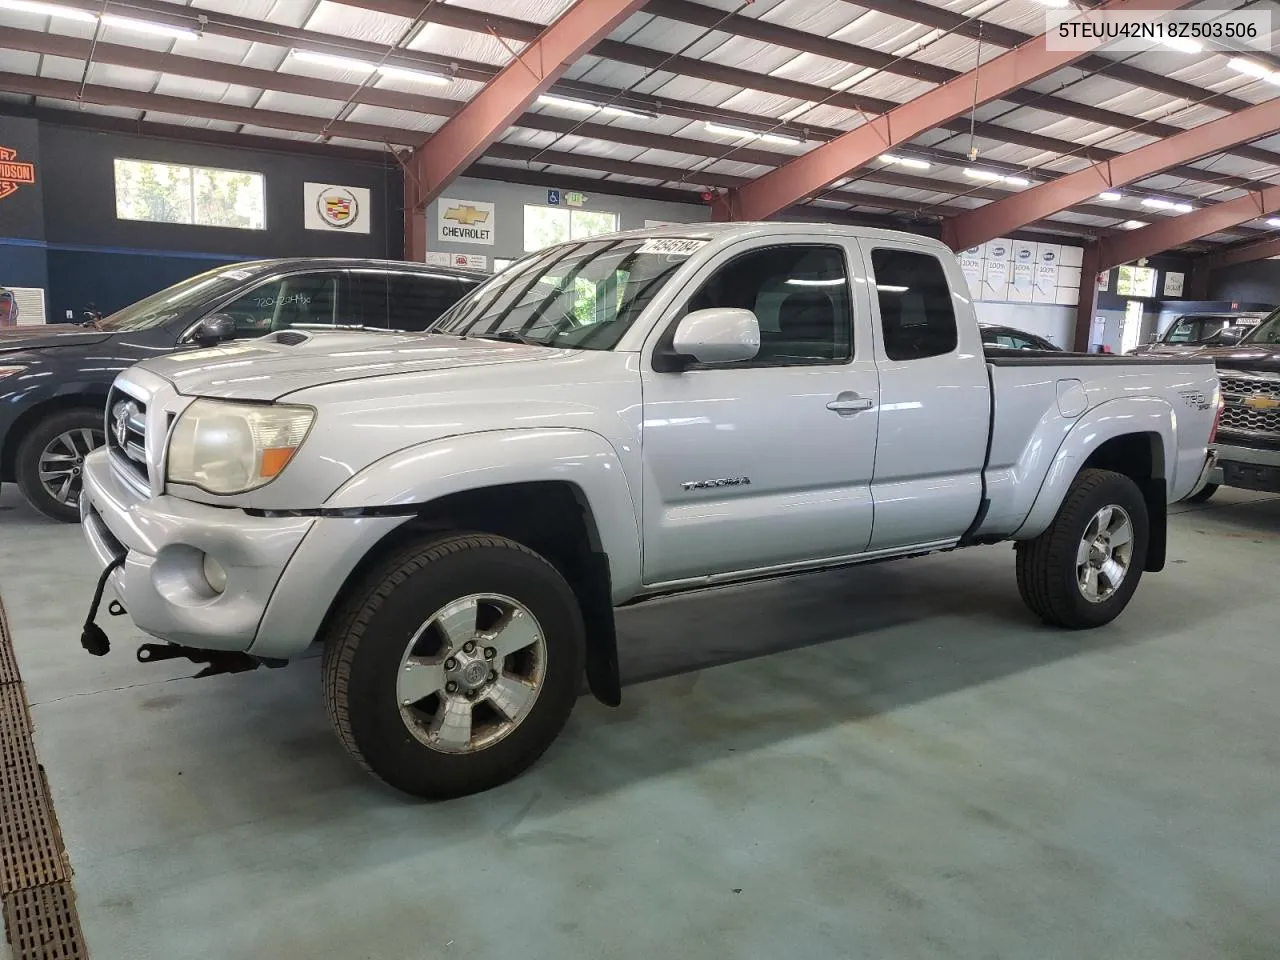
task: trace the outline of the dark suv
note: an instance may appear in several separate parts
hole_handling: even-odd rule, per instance
[[[86,453],[103,442],[104,406],[110,386],[118,372],[144,358],[297,327],[306,329],[353,328],[421,331],[485,278],[479,274],[391,261],[294,259],[253,262],[221,267],[174,285],[90,325],[75,327],[59,325],[0,329],[0,481],[16,481],[31,504],[50,518],[77,521],[81,464]]]

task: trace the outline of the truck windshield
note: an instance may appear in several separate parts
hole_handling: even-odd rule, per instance
[[[593,241],[559,246],[509,267],[457,304],[430,329],[434,333],[514,341],[552,347],[603,350],[612,349],[673,274],[706,241],[681,238],[627,239]]]
[[[126,307],[97,322],[94,326],[107,331],[135,331],[156,327],[206,301],[216,299],[240,286],[249,275],[242,266],[233,265],[220,267],[195,276],[171,286]]]
[[[1276,344],[1280,342],[1280,308],[1277,308],[1243,338],[1241,342],[1248,343]]]

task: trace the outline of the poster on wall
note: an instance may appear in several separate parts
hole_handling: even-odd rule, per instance
[[[493,245],[495,241],[496,212],[494,203],[446,198],[440,198],[437,203],[437,239],[443,243]]]
[[[982,297],[983,261],[979,257],[971,256],[966,252],[960,259],[960,264],[971,296],[978,298]]]
[[[45,310],[45,291],[41,288],[6,286],[0,285],[0,329],[18,326],[40,325],[46,323]]]
[[[1051,304],[1056,302],[1059,269],[1056,263],[1048,263],[1040,262],[1035,267],[1035,274],[1033,302]]]
[[[1184,289],[1185,274],[1180,272],[1171,272],[1165,272],[1163,283],[1163,296],[1170,297],[1178,297],[1182,296]]]
[[[1001,301],[1005,300],[1008,293],[1009,265],[1008,260],[998,259],[989,259],[985,260],[982,286],[982,299],[986,300]]]
[[[1032,302],[1035,283],[1035,264],[1030,262],[1016,262],[1012,264],[1011,281],[1008,288],[1007,299],[1011,302]]]
[[[488,271],[488,259],[487,255],[437,252],[426,252],[424,261],[427,265],[484,271]]]
[[[304,182],[304,227],[309,230],[337,231],[354,234],[370,234],[371,192],[365,188]]]
[[[1037,262],[1037,244],[1032,241],[1015,241],[1013,247],[1013,262],[1020,264],[1033,264]]]

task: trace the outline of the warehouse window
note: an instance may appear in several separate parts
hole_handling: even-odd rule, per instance
[[[612,212],[531,205],[525,205],[524,210],[524,246],[526,252],[532,252],[554,244],[574,240],[583,240],[594,236],[615,232],[618,228],[619,215]]]
[[[265,229],[265,180],[260,173],[122,159],[113,161],[117,219],[260,230]]]

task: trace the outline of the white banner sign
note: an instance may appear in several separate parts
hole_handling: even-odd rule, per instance
[[[1170,271],[1165,273],[1163,287],[1163,295],[1167,297],[1179,297],[1183,295],[1185,274],[1180,272],[1174,272]]]
[[[336,231],[357,234],[370,234],[371,196],[369,189],[307,182],[304,185],[304,227],[309,230]]]
[[[440,198],[437,203],[437,239],[443,243],[494,245],[496,212],[494,203],[445,198]]]
[[[46,323],[45,310],[45,291],[41,288],[19,287],[8,287],[0,286],[0,327],[39,325]]]

